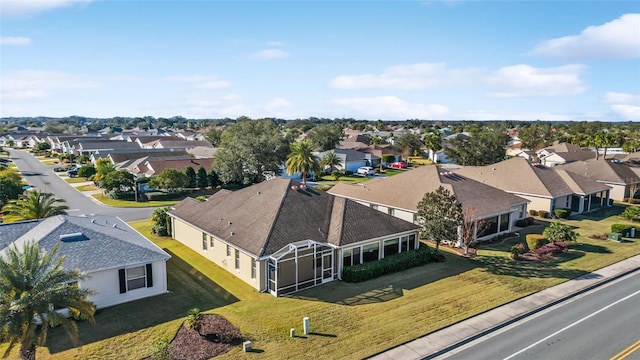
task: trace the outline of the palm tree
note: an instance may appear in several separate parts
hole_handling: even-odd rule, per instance
[[[87,297],[95,292],[88,289],[82,289],[77,286],[77,282],[85,277],[79,270],[65,271],[62,266],[65,257],[57,257],[58,245],[49,253],[42,251],[37,243],[27,241],[21,251],[15,246],[7,247],[5,256],[0,256],[0,334],[9,345],[4,355],[6,358],[16,344],[20,344],[20,359],[36,360],[36,345],[44,345],[49,327],[61,325],[73,342],[78,344],[78,331],[75,320],[67,318],[54,309],[67,308],[74,317],[94,321],[95,307]]]
[[[334,169],[340,166],[342,166],[342,159],[337,155],[335,151],[329,151],[324,155],[320,161],[320,166],[323,167],[328,167],[330,168],[330,172],[333,173]]]
[[[200,332],[204,322],[204,314],[198,308],[194,308],[188,311],[188,315],[185,321],[186,327],[190,329],[196,330],[201,337],[202,335]]]
[[[319,172],[320,166],[318,157],[312,153],[313,149],[312,143],[308,140],[303,140],[297,143],[296,143],[291,146],[291,152],[286,162],[287,167],[286,171],[289,176],[300,172],[302,175],[302,184],[306,185],[306,178],[308,173],[314,173]]]
[[[4,219],[8,222],[15,221],[37,219],[41,219],[57,215],[66,215],[69,208],[65,205],[55,205],[59,202],[65,202],[65,199],[56,199],[52,193],[44,193],[41,191],[30,191],[27,196],[21,199],[13,201],[5,205],[2,209],[2,211],[5,215]]]

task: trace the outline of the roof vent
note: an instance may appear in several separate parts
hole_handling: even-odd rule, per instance
[[[230,233],[230,236],[233,236],[235,234],[232,230]]]
[[[94,217],[91,221],[91,223],[95,223],[94,224],[96,223],[96,219]]]
[[[261,194],[260,191],[257,191],[256,195],[260,195]]]
[[[230,221],[228,221],[228,225],[232,225],[232,222]]]
[[[113,228],[117,228],[117,224],[115,223],[111,226],[113,226]]]
[[[88,239],[83,233],[79,232],[75,233],[63,234],[59,236],[60,241],[65,242],[75,242],[88,240]]]

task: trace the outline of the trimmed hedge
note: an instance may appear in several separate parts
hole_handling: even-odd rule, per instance
[[[535,223],[535,219],[532,217],[527,217],[526,220],[527,220],[529,225],[533,225]]]
[[[533,216],[538,216],[538,211],[533,209],[530,209],[529,212],[530,215]]]
[[[541,248],[547,241],[546,237],[544,235],[540,234],[527,234],[526,237],[526,242],[529,249],[530,250],[535,250]]]
[[[571,212],[571,209],[563,208],[558,208],[554,210],[554,214],[556,218],[561,218],[565,219],[568,218]]]
[[[150,201],[157,201],[176,200],[182,198],[186,194],[190,192],[191,191],[178,191],[176,192],[172,192],[168,193],[162,192],[148,192],[143,195],[145,195],[147,200]]]
[[[550,212],[545,210],[539,210],[538,213],[541,218],[548,218],[550,214]]]
[[[361,282],[389,274],[424,265],[438,259],[438,255],[433,252],[429,247],[421,242],[419,248],[416,250],[404,252],[376,261],[361,264],[353,266],[347,266],[343,268],[342,280],[346,282],[353,283]]]
[[[639,230],[636,225],[626,224],[612,224],[611,227],[611,232],[616,232],[620,233],[624,236],[626,237],[628,232],[629,236],[630,236],[630,232],[632,228],[633,228],[637,229],[635,231],[637,235]]]
[[[527,219],[520,219],[515,222],[515,225],[519,227],[524,227],[529,226],[529,223]]]

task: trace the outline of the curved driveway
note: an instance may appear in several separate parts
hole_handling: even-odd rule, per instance
[[[21,172],[27,182],[36,188],[46,192],[54,193],[57,198],[65,199],[70,210],[67,212],[71,215],[92,214],[97,214],[117,216],[126,221],[139,220],[148,218],[156,207],[148,208],[119,208],[107,206],[101,204],[78,191],[53,172],[54,166],[43,164],[31,154],[25,151],[14,150],[10,150],[10,157]]]

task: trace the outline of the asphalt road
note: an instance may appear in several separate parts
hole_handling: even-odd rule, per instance
[[[579,359],[610,359],[617,355],[616,360],[640,360],[639,342],[640,338],[640,273],[636,272],[623,278],[593,290],[477,340],[442,356],[437,359],[519,359],[560,359],[564,360]]]
[[[54,166],[44,165],[32,155],[26,151],[10,150],[10,157],[21,172],[26,181],[37,189],[55,194],[57,198],[65,199],[69,209],[68,213],[71,215],[92,214],[97,214],[117,216],[125,221],[148,219],[155,208],[116,208],[103,205],[91,199],[75,189],[53,172]]]

